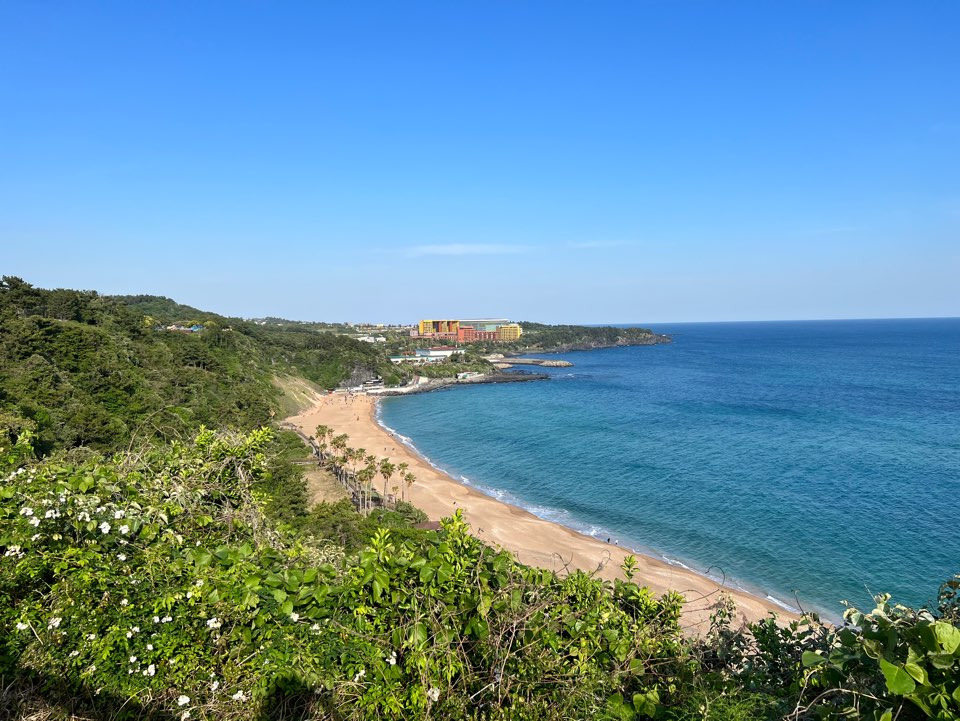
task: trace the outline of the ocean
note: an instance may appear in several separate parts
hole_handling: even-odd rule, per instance
[[[960,572],[960,319],[720,323],[656,325],[653,330],[673,335],[673,344],[585,351],[546,356],[572,361],[573,368],[545,369],[551,380],[520,384],[482,385],[382,400],[381,423],[403,436],[437,467],[486,493],[577,530],[704,573],[794,609],[816,610],[835,620],[842,612],[842,599],[864,608],[878,592],[890,593],[897,602],[916,605],[934,600],[940,583]]]

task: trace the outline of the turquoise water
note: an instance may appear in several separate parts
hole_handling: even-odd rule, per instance
[[[839,615],[841,598],[864,606],[872,593],[888,592],[901,602],[917,604],[933,599],[940,583],[960,571],[960,319],[689,324],[655,327],[675,337],[671,345],[600,350],[559,355],[576,367],[550,370],[551,381],[469,387],[383,401],[381,422],[406,437],[438,467],[488,493],[586,533],[689,566],[784,603]]]

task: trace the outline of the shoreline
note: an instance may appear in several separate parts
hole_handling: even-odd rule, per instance
[[[540,381],[551,379],[547,374],[524,371],[520,372],[502,372],[482,374],[468,378],[426,378],[416,384],[398,387],[379,388],[365,391],[366,395],[378,397],[389,397],[404,396],[437,391],[458,386]]]
[[[637,558],[636,582],[649,588],[657,597],[672,589],[687,598],[681,623],[687,633],[695,634],[706,629],[719,592],[727,593],[736,603],[737,622],[759,621],[773,612],[786,621],[798,616],[771,600],[719,582],[692,570],[622,546],[610,544],[558,523],[537,516],[523,508],[504,502],[463,483],[437,468],[421,453],[382,425],[377,416],[379,402],[375,396],[339,393],[317,397],[313,407],[285,420],[311,437],[317,425],[325,424],[350,437],[350,446],[363,448],[379,457],[388,457],[394,464],[406,462],[418,480],[406,491],[408,500],[422,510],[434,521],[450,516],[458,509],[462,510],[472,534],[489,544],[511,551],[522,563],[559,572],[569,568],[592,572],[604,579],[624,578],[620,566],[629,554]]]

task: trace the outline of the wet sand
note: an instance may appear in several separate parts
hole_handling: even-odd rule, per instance
[[[436,469],[410,448],[397,440],[375,420],[377,399],[368,395],[338,393],[317,397],[316,406],[286,420],[311,437],[318,424],[324,424],[349,436],[348,446],[355,448],[365,448],[368,454],[389,458],[392,463],[407,462],[418,480],[406,490],[406,499],[421,509],[433,520],[451,516],[457,509],[461,510],[474,535],[491,545],[510,550],[523,563],[557,571],[577,569],[595,573],[603,579],[624,578],[620,566],[630,550],[581,534],[558,524],[541,519],[523,509],[501,502],[463,484]],[[682,623],[689,634],[707,628],[710,613],[721,591],[733,597],[741,621],[756,621],[774,612],[786,620],[796,617],[770,601],[733,588],[721,587],[716,581],[684,568],[635,553],[637,560],[635,581],[650,588],[658,596],[669,590],[678,591],[687,599]]]

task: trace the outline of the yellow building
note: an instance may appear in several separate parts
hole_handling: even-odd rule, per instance
[[[459,327],[459,320],[419,320],[419,334],[422,336],[430,334],[451,334],[456,337]]]
[[[509,324],[501,325],[497,328],[498,340],[505,342],[517,340],[522,336],[522,327],[518,324],[513,323]]]

